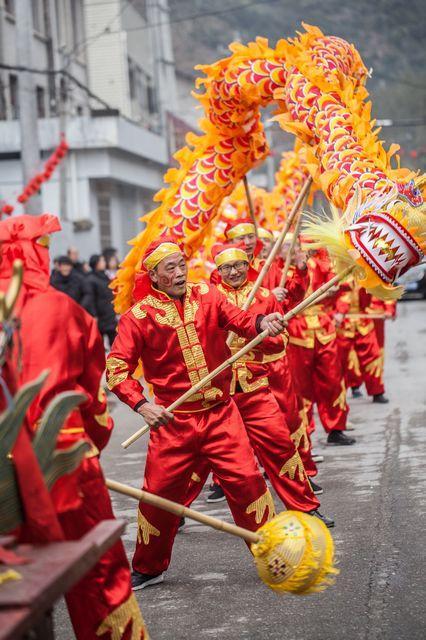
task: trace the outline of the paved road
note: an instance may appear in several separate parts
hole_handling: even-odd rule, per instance
[[[426,302],[410,302],[399,305],[399,319],[388,324],[386,379],[390,405],[372,405],[367,398],[352,400],[350,418],[356,429],[357,445],[347,448],[326,447],[324,433],[319,430],[315,448],[325,455],[318,480],[324,486],[323,511],[336,517],[336,527],[333,531],[340,571],[336,585],[324,593],[306,597],[278,596],[260,583],[251,559],[242,542],[194,523],[187,525],[177,538],[172,562],[165,583],[137,594],[153,640],[206,640],[216,638],[232,640],[423,640],[426,636],[425,526],[426,490],[424,467],[426,436]],[[123,454],[118,443],[132,432],[138,422],[133,413],[117,403],[115,407],[116,431],[103,457],[103,465],[107,476],[139,487],[142,475],[146,442],[135,445]],[[136,533],[135,504],[129,499],[113,495],[115,514],[129,521],[124,540],[130,557]],[[229,520],[226,504],[206,505],[203,494],[194,507]],[[63,640],[74,638],[62,605],[57,612],[58,636]]]

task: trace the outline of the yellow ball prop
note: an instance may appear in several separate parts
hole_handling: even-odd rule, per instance
[[[251,550],[254,556],[258,573],[263,582],[273,590],[281,593],[286,592],[302,595],[318,592],[323,590],[334,583],[334,576],[338,574],[338,570],[334,566],[334,542],[328,529],[320,519],[301,512],[287,511],[280,514],[261,527],[257,532],[261,537],[260,541],[251,545]]]

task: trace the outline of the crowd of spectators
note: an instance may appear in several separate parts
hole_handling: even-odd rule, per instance
[[[116,335],[117,318],[113,306],[113,294],[110,285],[116,274],[119,262],[116,249],[112,247],[103,250],[102,254],[95,254],[91,256],[88,262],[80,260],[79,251],[74,247],[70,247],[65,255],[58,256],[54,261],[51,279],[52,286],[73,298],[79,304],[89,313],[96,318],[100,333],[107,338],[110,348]]]

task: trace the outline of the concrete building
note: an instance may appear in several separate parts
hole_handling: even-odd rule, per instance
[[[127,250],[126,242],[142,228],[137,219],[153,207],[152,196],[160,188],[174,145],[168,129],[177,120],[172,114],[177,98],[167,0],[135,0],[131,4],[122,0],[32,0],[32,69],[44,72],[35,74],[35,103],[38,113],[38,131],[41,156],[40,167],[59,141],[60,131],[64,128],[70,149],[66,160],[62,185],[59,170],[42,187],[42,209],[60,216],[64,231],[53,240],[52,253],[63,253],[69,245],[76,245],[84,258],[107,246],[117,246],[122,257]],[[0,0],[0,200],[12,204],[23,187],[20,154],[21,149],[17,89],[19,74],[16,52],[15,0]],[[68,75],[53,72],[65,68]],[[18,204],[15,213],[23,212]]]

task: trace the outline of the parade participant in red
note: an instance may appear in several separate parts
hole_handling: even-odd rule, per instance
[[[303,462],[306,473],[310,479],[313,490],[318,495],[323,492],[322,488],[311,479],[317,475],[317,467],[312,458],[312,449],[308,425],[308,419],[304,404],[303,398],[297,395],[288,355],[286,350],[283,356],[277,359],[270,357],[268,377],[271,388],[285,417],[290,430],[292,439],[297,447]],[[309,282],[308,271],[306,261],[306,255],[297,244],[294,253],[293,260],[294,264],[289,268],[285,285],[286,294],[282,304],[284,312],[288,312],[304,298]],[[283,257],[287,257],[285,251],[289,249],[289,241],[283,245],[282,251]]]
[[[231,392],[242,417],[251,443],[275,490],[287,508],[315,513],[319,504],[311,489],[298,451],[291,439],[289,430],[282,412],[275,397],[270,388],[268,363],[271,359],[284,357],[288,335],[283,334],[276,338],[270,338],[262,343],[260,347],[233,364],[233,376],[231,386]],[[217,286],[232,304],[242,308],[253,286],[253,282],[248,280],[249,260],[243,245],[216,245],[211,251],[222,280]],[[280,306],[267,289],[260,287],[249,309],[254,313],[270,313],[280,310]],[[243,345],[246,340],[235,336],[231,345],[231,351],[236,353]],[[327,519],[329,526],[333,523]]]
[[[345,374],[346,387],[358,387],[360,382],[364,381],[368,395],[373,396],[373,402],[380,403],[387,403],[388,401],[384,394],[384,386],[382,378],[382,359],[377,339],[373,320],[363,317],[355,316],[367,314],[371,303],[371,295],[363,288],[358,286],[354,278],[350,277],[340,286],[341,294],[336,303],[336,311],[335,318],[337,326],[338,343],[341,356],[342,370]],[[351,365],[352,350],[354,351],[359,367],[359,379],[352,374],[354,369]]]
[[[72,474],[62,477],[53,487],[51,496],[65,539],[78,539],[100,521],[114,517],[98,458],[99,452],[108,441],[113,424],[107,412],[105,395],[100,386],[104,365],[104,348],[94,319],[69,297],[49,285],[49,234],[60,229],[59,221],[53,216],[45,214],[41,216],[19,216],[0,222],[0,240],[2,247],[0,286],[3,290],[11,274],[13,261],[18,258],[24,262],[24,279],[19,304],[20,332],[22,347],[22,365],[19,383],[24,384],[40,375],[43,370],[49,369],[49,377],[29,410],[27,421],[32,434],[37,430],[38,422],[47,405],[59,392],[71,390],[83,392],[88,400],[68,417],[58,436],[57,448],[67,448],[78,440],[85,439],[92,445],[88,456]],[[131,591],[129,567],[121,540],[110,549],[84,578],[68,592],[66,599],[77,640],[93,640],[107,633],[116,638],[145,638],[144,624],[137,604]]]
[[[288,354],[297,392],[303,397],[311,425],[313,421],[313,404],[316,403],[321,423],[328,434],[327,443],[334,445],[350,445],[355,443],[355,439],[347,437],[345,433],[348,409],[346,401],[346,390],[342,375],[340,358],[338,349],[335,325],[331,317],[329,306],[333,299],[329,297],[320,303],[309,307],[290,321],[288,329],[290,336]],[[332,278],[334,274],[326,250],[311,252],[307,262],[309,283],[306,295],[310,294]]]
[[[233,243],[243,243],[250,261],[250,265],[259,273],[265,260],[259,256],[263,247],[262,241],[257,238],[255,226],[249,218],[241,218],[229,222],[225,230],[225,236],[228,242]],[[285,298],[285,292],[283,288],[279,286],[281,274],[281,269],[276,259],[271,265],[263,280],[262,285],[273,293],[279,302]]]
[[[207,463],[220,480],[236,523],[254,531],[273,514],[274,508],[272,498],[259,471],[240,415],[230,395],[231,373],[228,368],[171,414],[164,408],[230,356],[225,338],[230,330],[250,339],[266,328],[273,336],[283,331],[284,325],[280,314],[257,315],[237,309],[215,288],[203,283],[197,284],[187,283],[187,265],[179,247],[171,239],[163,238],[149,245],[142,261],[144,271],[137,276],[134,293],[135,305],[119,319],[118,333],[107,361],[107,379],[109,387],[118,397],[139,413],[152,428],[146,462],[144,488],[152,493],[183,503],[185,499],[193,470]],[[136,590],[160,582],[169,564],[175,535],[179,524],[179,518],[153,507],[140,503],[138,513],[138,537],[133,562],[133,583]],[[141,384],[131,376],[138,366],[139,358],[142,362],[146,380],[153,388],[156,403],[146,402]]]
[[[371,302],[369,306],[368,311],[375,315],[379,314],[383,314],[384,318],[375,318],[374,321],[375,331],[381,357],[381,375],[383,381],[384,375],[385,347],[385,321],[390,319],[394,320],[396,317],[396,309],[397,303],[393,300],[385,301],[374,296],[371,296]]]

